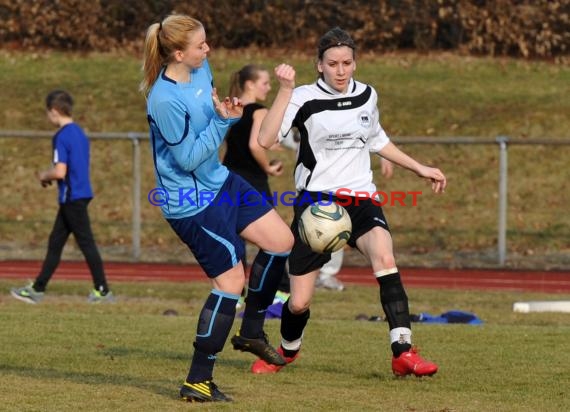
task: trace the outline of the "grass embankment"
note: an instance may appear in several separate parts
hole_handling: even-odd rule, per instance
[[[397,140],[398,136],[470,136],[490,138],[500,135],[529,139],[570,138],[570,69],[566,66],[545,63],[449,56],[392,55],[388,56],[359,55],[356,77],[375,86],[380,94],[381,121],[388,133]],[[422,162],[438,165],[449,177],[449,187],[444,196],[433,196],[425,183],[406,171],[397,170],[392,180],[385,181],[376,170],[376,183],[384,191],[422,191],[417,207],[387,206],[385,211],[393,230],[396,249],[403,264],[469,265],[483,258],[483,263],[494,263],[497,235],[498,147],[475,145],[407,145],[401,147]],[[76,98],[76,119],[88,132],[147,131],[144,98],[136,91],[141,74],[139,57],[101,54],[84,55],[3,53],[0,62],[2,129],[50,130],[44,115],[43,98],[53,88],[67,88]],[[567,215],[570,193],[565,189],[570,153],[570,146],[510,146],[509,154],[508,253],[510,266],[560,267],[569,264],[570,224]],[[41,258],[56,209],[54,190],[42,190],[34,179],[34,172],[50,164],[50,140],[1,139],[1,191],[3,206],[0,212],[0,233],[4,256],[22,258]],[[129,141],[93,141],[92,176],[96,197],[90,208],[97,238],[106,259],[126,259],[130,258],[132,194],[132,149]],[[143,260],[184,260],[188,255],[156,209],[147,202],[147,192],[155,186],[149,147],[144,142],[142,172]],[[219,90],[225,94],[231,72],[249,62],[258,62],[270,68],[285,59],[297,67],[299,85],[314,80],[313,56],[266,54],[250,51],[235,53],[219,50],[212,53],[211,62]],[[273,155],[285,160],[288,172],[271,180],[273,190],[280,192],[292,189],[291,173],[294,162],[292,152],[280,152]],[[81,258],[71,243],[66,249],[66,257]],[[291,216],[290,208],[280,207],[279,211],[287,221]]]

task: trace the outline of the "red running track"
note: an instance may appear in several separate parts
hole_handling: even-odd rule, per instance
[[[570,293],[570,272],[566,271],[547,272],[475,269],[402,268],[403,283],[408,287],[521,291],[555,293]],[[170,281],[174,282],[191,281],[206,281],[206,276],[198,265],[190,265],[154,263],[128,263],[106,262],[105,268],[109,281]],[[24,281],[33,279],[40,270],[41,261],[0,261],[0,278],[9,279],[19,279]],[[88,268],[84,262],[62,262],[54,275],[55,279],[78,280],[90,280]],[[369,268],[344,267],[338,275],[339,279],[347,284],[377,285]]]

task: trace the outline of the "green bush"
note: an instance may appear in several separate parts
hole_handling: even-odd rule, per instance
[[[569,12],[570,0],[491,0],[487,1],[467,0],[355,0],[349,3],[337,0],[255,0],[206,2],[201,0],[178,2],[171,0],[94,0],[86,2],[81,0],[0,0],[0,17],[4,23],[0,28],[0,41],[3,47],[21,49],[51,48],[81,51],[105,51],[118,48],[140,52],[147,26],[174,11],[193,15],[204,23],[208,31],[209,42],[218,47],[239,48],[255,46],[287,48],[312,51],[319,36],[337,24],[349,31],[363,50],[386,51],[413,49],[421,51],[438,50],[452,50],[467,54],[500,55],[530,58],[556,58],[567,55],[570,42]]]

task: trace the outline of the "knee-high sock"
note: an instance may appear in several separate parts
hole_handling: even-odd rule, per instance
[[[390,330],[391,348],[396,357],[402,353],[408,351],[411,347],[411,324],[409,312],[408,299],[402,283],[400,273],[395,268],[384,271],[375,273],[380,289],[380,300],[388,322]]]
[[[302,313],[298,314],[294,314],[289,310],[288,301],[283,305],[281,327],[280,329],[282,337],[282,346],[286,356],[293,356],[300,348],[302,338],[304,329],[306,326],[310,317],[310,309],[309,309]]]
[[[218,290],[212,290],[205,303],[202,309],[199,317],[196,336],[194,344],[194,352],[187,380],[188,383],[195,383],[212,379],[213,371],[217,353],[221,351],[230,332],[235,316],[236,310],[236,306],[239,296],[222,292]]]
[[[263,336],[263,328],[267,307],[272,303],[282,277],[288,253],[282,254],[274,254],[260,250],[253,262],[249,278],[247,295],[245,300],[246,306],[244,312],[244,316],[240,330],[241,335],[248,338],[258,338]]]

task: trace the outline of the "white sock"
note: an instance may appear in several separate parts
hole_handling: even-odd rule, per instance
[[[390,337],[391,343],[397,342],[400,343],[406,343],[411,344],[411,338],[412,332],[409,328],[399,327],[400,328],[395,328],[391,330],[390,331]]]
[[[293,341],[288,341],[282,338],[281,345],[284,349],[293,351],[297,351],[300,349],[303,336],[300,336],[302,337]]]
[[[393,267],[393,268],[384,269],[376,272],[374,272],[374,276],[377,278],[391,274],[398,273],[398,271],[397,267]]]

